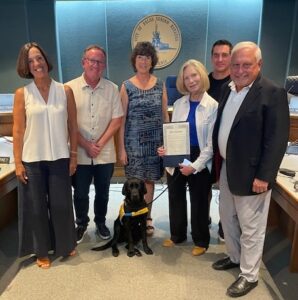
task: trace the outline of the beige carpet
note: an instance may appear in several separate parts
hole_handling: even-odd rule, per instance
[[[52,266],[49,270],[38,269],[30,258],[21,261],[23,266],[19,273],[1,296],[1,300],[6,299],[13,300],[20,299],[24,300],[51,299],[150,299],[228,299],[225,293],[227,288],[237,277],[239,270],[235,269],[225,272],[216,271],[211,268],[211,264],[219,258],[223,257],[225,249],[224,244],[218,244],[217,237],[218,206],[216,200],[212,202],[211,212],[213,223],[211,229],[212,238],[210,247],[207,253],[199,258],[191,255],[192,244],[190,239],[182,245],[169,249],[163,248],[161,244],[163,239],[168,236],[168,213],[167,196],[165,192],[154,204],[153,218],[156,229],[155,236],[149,239],[149,244],[154,252],[153,256],[147,256],[143,251],[143,257],[127,257],[125,247],[120,245],[120,257],[114,258],[111,253],[111,249],[101,252],[90,251],[91,246],[102,242],[94,233],[94,225],[91,221],[83,242],[77,247],[78,255],[65,261],[59,258],[53,261]],[[241,299],[282,299],[266,269],[263,265],[258,287]],[[111,227],[113,220],[117,215],[119,205],[122,199],[121,190],[121,185],[112,185],[107,225]],[[159,186],[155,194],[159,194],[163,187]]]

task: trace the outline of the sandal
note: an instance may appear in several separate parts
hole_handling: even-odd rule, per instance
[[[154,228],[155,229],[153,225],[152,224],[152,218],[147,218],[147,222],[146,231],[148,236],[152,236],[154,232]]]
[[[175,246],[175,243],[170,239],[165,239],[162,244],[163,247],[170,248]]]
[[[36,262],[38,267],[43,268],[41,269],[46,269],[50,268],[51,264],[51,263],[48,257],[44,257],[46,258],[37,258]]]

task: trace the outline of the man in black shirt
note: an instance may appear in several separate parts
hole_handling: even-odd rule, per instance
[[[232,45],[229,41],[225,40],[218,40],[213,44],[211,52],[211,60],[213,68],[213,71],[209,73],[210,88],[208,91],[209,95],[219,102],[220,98],[220,91],[222,86],[225,82],[230,81],[230,65]]]
[[[210,87],[207,93],[212,97],[218,102],[220,101],[220,94],[222,85],[230,80],[230,65],[231,57],[232,45],[229,41],[225,40],[218,40],[212,45],[211,56],[211,60],[213,68],[213,71],[209,73],[208,77],[210,82]],[[224,243],[224,234],[220,220],[218,226],[218,231],[219,239]],[[212,198],[212,193],[210,193],[209,198],[209,206]],[[211,217],[210,222],[211,224]]]

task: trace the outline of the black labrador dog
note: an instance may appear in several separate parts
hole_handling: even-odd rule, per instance
[[[135,247],[141,240],[142,242],[144,252],[149,255],[153,254],[153,252],[149,247],[147,242],[146,223],[148,211],[147,205],[144,199],[144,196],[147,192],[144,181],[136,178],[128,178],[124,184],[122,189],[122,193],[125,197],[123,205],[121,206],[118,218],[114,222],[114,233],[113,237],[109,242],[102,246],[91,248],[95,251],[102,251],[111,247],[113,256],[116,257],[119,255],[119,250],[116,244],[126,242],[127,244],[126,248],[128,249],[127,255],[131,257],[135,255],[142,256],[141,252]]]

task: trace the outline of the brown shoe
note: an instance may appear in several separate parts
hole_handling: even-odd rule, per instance
[[[175,244],[171,239],[167,239],[163,241],[162,246],[165,247],[170,248],[175,246]]]
[[[196,246],[192,249],[192,255],[195,256],[199,256],[205,253],[207,249],[202,247]]]

